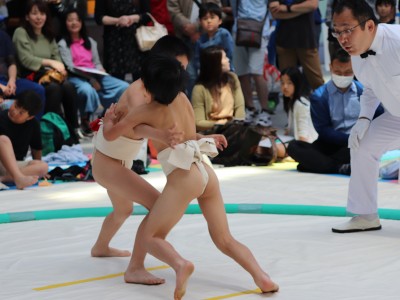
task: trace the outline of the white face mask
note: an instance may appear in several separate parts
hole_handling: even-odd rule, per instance
[[[332,80],[337,87],[340,88],[344,88],[348,87],[352,83],[354,76],[340,76],[333,73],[331,73],[332,79]]]

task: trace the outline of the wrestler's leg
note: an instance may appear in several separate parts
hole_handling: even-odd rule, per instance
[[[172,245],[164,239],[170,231],[181,218],[191,200],[195,198],[201,193],[203,188],[202,181],[202,176],[196,165],[193,164],[190,171],[186,171],[181,169],[177,169],[167,176],[167,183],[163,191],[157,200],[149,214],[149,218],[144,229],[144,239],[148,252],[152,255],[171,266],[176,271],[176,286],[174,294],[174,299],[181,299],[185,293],[187,281],[194,269],[193,264],[179,255]]]
[[[247,271],[251,274],[257,286],[264,292],[273,292],[279,289],[278,285],[271,280],[268,274],[264,272],[249,249],[249,248],[234,239],[230,232],[224,205],[219,185],[218,179],[214,171],[210,167],[206,166],[206,169],[209,175],[209,179],[208,184],[203,194],[198,199],[199,205],[207,222],[211,238],[219,250],[233,259],[243,267]]]
[[[143,230],[147,220],[149,216],[146,216],[142,221],[137,230],[136,236],[133,249],[133,255],[132,255],[128,266],[124,274],[124,279],[126,283],[128,283],[154,285],[165,283],[164,279],[156,277],[147,271],[144,266],[144,261],[146,253],[147,253],[145,247],[143,240]]]
[[[133,209],[133,205],[131,200],[129,199],[119,197],[111,191],[107,189],[107,192],[112,203],[113,211],[108,215],[106,217],[103,222],[98,238],[91,251],[91,255],[94,257],[126,257],[131,255],[130,251],[126,250],[121,250],[113,248],[109,246],[111,240],[122,225],[125,221],[132,213]]]
[[[97,151],[95,152],[93,163],[93,173],[95,180],[107,190],[113,205],[114,210],[105,219],[97,240],[92,249],[92,256],[130,256],[129,251],[124,251],[110,248],[109,244],[112,238],[123,223],[132,213],[133,206],[133,202],[139,203],[150,210],[160,193],[139,175],[124,167],[117,161],[108,157]],[[145,270],[144,265],[144,261],[146,254],[146,250],[140,241],[135,243],[135,247],[133,252],[134,262],[132,276],[135,276],[135,282],[146,284],[159,284],[164,282],[163,279],[155,277]],[[139,235],[135,240],[140,240]]]

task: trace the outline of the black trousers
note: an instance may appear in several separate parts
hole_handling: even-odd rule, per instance
[[[54,112],[63,116],[64,116],[67,123],[71,128],[79,128],[78,120],[77,99],[77,94],[75,89],[73,85],[69,82],[66,79],[62,84],[52,83],[45,85],[46,101],[45,108],[45,112]]]
[[[347,146],[341,146],[324,142],[318,139],[311,144],[303,141],[298,141],[294,140],[289,143],[287,151],[290,156],[299,163],[297,169],[302,172],[319,173],[323,173],[327,174],[332,173],[337,173],[341,165],[350,163],[350,150]]]

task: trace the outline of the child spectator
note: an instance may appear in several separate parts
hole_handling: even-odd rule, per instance
[[[106,74],[98,74],[98,71],[106,72],[100,60],[95,40],[88,36],[83,16],[79,13],[77,9],[72,8],[66,12],[62,38],[58,43],[61,57],[67,69],[70,73],[69,81],[76,88],[78,95],[78,107],[80,114],[80,128],[84,135],[93,135],[89,126],[89,122],[92,115],[98,107],[100,102],[105,110],[113,103],[117,102],[123,92],[128,88],[129,84],[124,81]],[[89,72],[83,72],[74,67],[83,67]]]
[[[382,23],[393,24],[395,23],[396,9],[396,1],[394,0],[376,0],[375,7],[379,22]]]
[[[219,5],[209,2],[201,5],[199,12],[199,16],[200,22],[203,32],[200,37],[195,46],[195,58],[194,56],[196,71],[198,71],[200,67],[200,54],[201,50],[211,46],[221,46],[225,52],[229,60],[232,61],[233,55],[233,39],[231,34],[226,28],[219,27],[222,23],[222,9]],[[233,70],[232,65],[229,69]]]
[[[244,99],[239,80],[236,74],[230,71],[230,61],[222,48],[217,46],[212,46],[202,50],[200,57],[200,73],[192,93],[192,103],[195,115],[196,129],[198,131],[204,130],[212,128],[215,124],[222,125],[228,121],[234,119],[244,119],[245,115],[244,104]]]
[[[34,116],[41,110],[42,102],[38,94],[32,91],[24,91],[18,95],[9,110],[0,111],[0,181],[4,182],[11,181],[15,182],[18,189],[22,189],[28,186],[35,184],[38,180],[38,178],[46,175],[48,170],[48,166],[45,162],[41,161],[42,151],[41,133],[39,123]],[[29,161],[24,160],[30,147],[33,160]]]
[[[310,102],[308,98],[308,94],[305,88],[305,79],[300,70],[296,67],[290,67],[283,70],[281,74],[281,88],[283,96],[284,108],[288,115],[288,125],[285,131],[285,135],[293,136],[295,140],[303,141],[311,144],[316,139],[318,135],[314,128],[310,113]],[[278,156],[282,157],[286,156],[284,144],[277,144],[278,148]]]

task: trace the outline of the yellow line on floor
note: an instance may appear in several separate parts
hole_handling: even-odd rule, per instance
[[[257,294],[261,293],[261,290],[258,288],[254,290],[249,290],[236,293],[234,293],[226,295],[219,296],[203,299],[206,300],[213,300],[226,299],[241,296],[247,294]]]
[[[33,288],[33,290],[40,291],[58,288],[74,285],[84,283],[101,280],[109,279],[117,277],[122,276],[125,274],[123,273],[115,273],[117,274],[112,274],[103,276],[85,279],[74,281],[56,284],[44,286],[43,287]],[[160,266],[148,268],[145,270],[150,271],[151,271],[163,269],[170,268],[170,267],[166,265],[162,265]]]

